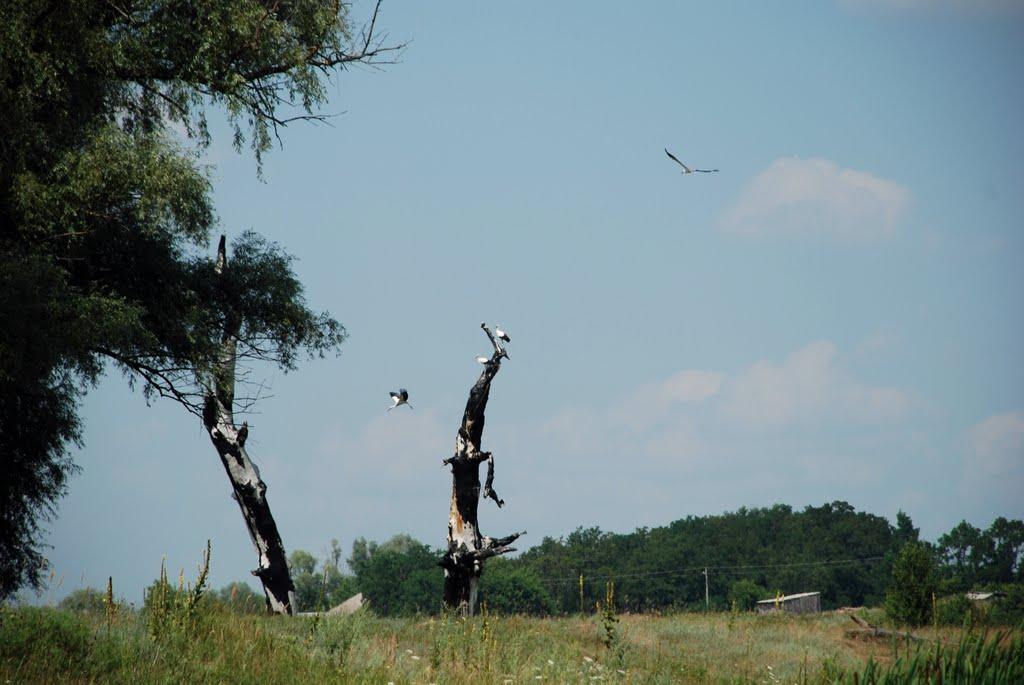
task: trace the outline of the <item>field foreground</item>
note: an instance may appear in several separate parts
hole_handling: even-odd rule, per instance
[[[972,634],[978,641],[965,647],[962,629],[925,628],[916,632],[925,640],[920,648],[884,639],[865,639],[846,635],[855,626],[847,614],[829,613],[808,617],[684,613],[664,616],[620,616],[618,622],[603,622],[600,616],[546,619],[489,616],[470,619],[429,617],[385,619],[366,614],[318,619],[248,616],[212,609],[182,620],[155,622],[148,615],[124,610],[106,615],[83,615],[46,608],[0,608],[0,683],[70,682],[135,683],[472,683],[725,683],[940,682],[1024,683],[1024,647],[1020,630]]]

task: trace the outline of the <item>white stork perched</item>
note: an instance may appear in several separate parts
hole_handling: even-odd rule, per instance
[[[475,357],[476,361],[481,364],[486,365],[490,363],[490,358],[480,355],[479,355]]]
[[[681,166],[684,169],[683,174],[688,174],[696,172],[703,173],[714,173],[720,171],[717,169],[692,169],[685,164],[666,149],[665,150],[666,155]]]
[[[507,333],[500,328],[500,325],[496,325],[495,330],[495,336],[507,343],[510,343],[510,338]]]
[[[394,404],[386,409],[389,411],[404,404],[405,405],[412,409],[412,405],[408,403],[408,390],[401,388],[396,392],[391,392],[389,393]]]

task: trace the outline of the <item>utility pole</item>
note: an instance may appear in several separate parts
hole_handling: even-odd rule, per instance
[[[706,609],[708,610],[710,609],[709,596],[708,573],[708,569],[706,566],[703,571],[703,574],[705,578],[705,591]]]

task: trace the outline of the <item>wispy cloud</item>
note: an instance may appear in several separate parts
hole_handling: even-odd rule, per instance
[[[744,426],[760,428],[775,428],[802,422],[870,422],[898,418],[907,407],[907,397],[901,390],[891,387],[869,385],[858,381],[840,362],[838,349],[829,341],[816,341],[796,350],[780,363],[763,360],[754,363],[732,380],[727,390],[726,412]]]
[[[910,194],[906,187],[863,171],[841,168],[834,162],[824,159],[779,158],[753,179],[732,207],[725,211],[718,222],[721,230],[749,237],[789,236],[815,236],[854,242],[883,239],[893,236],[909,202]]]
[[[712,443],[722,449],[737,431],[750,434],[796,427],[801,433],[812,423],[819,427],[884,423],[902,416],[909,406],[907,394],[897,388],[861,382],[844,364],[836,345],[827,341],[816,341],[797,349],[780,362],[760,359],[733,375],[704,370],[682,370],[661,381],[643,384],[606,408],[567,407],[543,425],[542,434],[555,442],[559,449],[569,454],[623,453],[659,456],[674,454],[682,460],[691,457]]]
[[[969,473],[974,476],[1000,479],[1010,477],[1016,479],[1018,487],[1024,484],[1021,480],[1024,476],[1024,411],[1013,411],[988,417],[975,425],[968,431],[968,451],[966,464]]]

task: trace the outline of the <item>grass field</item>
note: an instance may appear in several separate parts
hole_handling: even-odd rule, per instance
[[[869,658],[885,669],[906,670],[907,655],[917,649],[885,640],[868,640],[847,636],[847,630],[856,627],[846,615],[830,613],[807,617],[688,613],[663,616],[620,616],[610,641],[600,616],[546,619],[506,617],[383,619],[368,614],[318,619],[237,615],[215,607],[203,610],[189,625],[155,624],[144,614],[122,610],[112,615],[80,615],[48,608],[3,608],[0,620],[0,683],[381,683],[606,683],[820,683],[866,681],[863,677]],[[1024,672],[1024,649],[1018,629],[1001,641],[997,677],[984,682],[1011,683]],[[922,629],[918,632],[925,640],[923,650],[955,649],[962,636],[960,629]],[[874,682],[929,682],[904,678]]]

